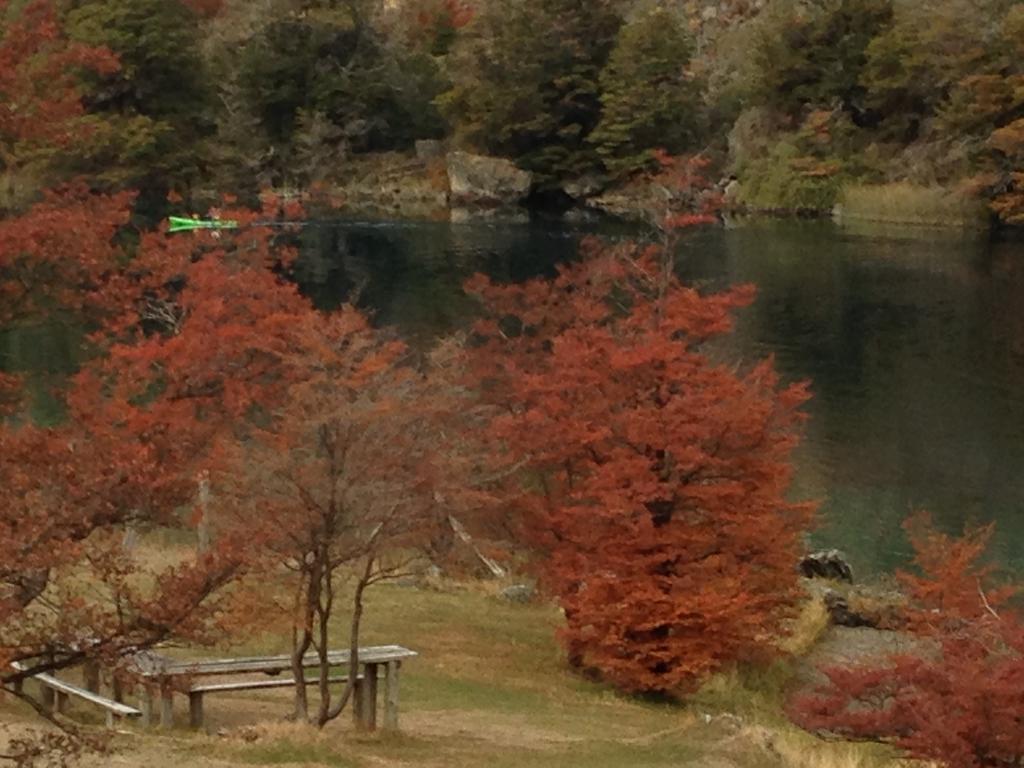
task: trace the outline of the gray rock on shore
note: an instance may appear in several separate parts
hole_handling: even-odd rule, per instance
[[[453,207],[474,207],[491,208],[516,205],[528,195],[532,184],[532,175],[516,167],[511,161],[461,152],[450,152],[447,157],[447,168],[450,190],[450,202]]]
[[[840,550],[832,549],[813,553],[803,558],[798,566],[803,576],[810,579],[819,578],[850,583],[854,581],[852,569],[844,554]]]

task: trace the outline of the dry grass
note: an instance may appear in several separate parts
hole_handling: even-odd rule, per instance
[[[779,646],[785,653],[797,656],[803,656],[813,648],[829,628],[830,619],[827,607],[819,596],[813,595],[804,602],[798,615],[789,628],[789,635],[780,642]]]
[[[790,768],[876,768],[881,765],[888,765],[894,768],[929,768],[929,765],[913,761],[898,761],[889,759],[887,752],[884,748],[840,742],[823,741],[803,732],[785,730],[762,735],[762,738],[769,738],[774,749],[784,764]],[[752,739],[757,738],[756,730],[748,735]]]
[[[988,228],[988,217],[986,209],[981,202],[958,191],[936,186],[927,187],[902,182],[882,185],[850,185],[843,188],[839,198],[840,220],[865,221],[929,227]]]

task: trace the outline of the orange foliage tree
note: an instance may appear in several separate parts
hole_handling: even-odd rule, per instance
[[[209,475],[208,522],[217,541],[245,532],[250,568],[259,565],[279,583],[282,567],[291,574],[296,715],[322,726],[337,717],[351,699],[352,683],[336,698],[327,685],[334,639],[332,621],[342,610],[341,581],[354,573],[349,641],[356,664],[365,590],[374,583],[409,572],[449,512],[469,496],[455,480],[457,463],[441,432],[458,413],[459,390],[442,365],[413,370],[405,346],[377,330],[354,308],[321,314],[281,273],[288,270],[295,252],[274,242],[271,230],[257,227],[219,236],[208,233],[170,239],[158,232],[144,236],[137,256],[123,280],[135,297],[132,311],[108,324],[107,335],[113,340],[103,361],[79,381],[74,400],[81,423],[108,422],[111,404],[117,404],[125,437],[154,447],[163,468],[180,482]],[[322,682],[317,710],[310,712],[303,661],[309,652],[319,654]],[[225,215],[247,224],[256,213],[225,210]],[[93,403],[95,419],[85,411]]]
[[[125,541],[148,526],[174,524],[173,510],[186,499],[188,490],[167,477],[154,451],[111,431],[100,432],[71,425],[59,429],[0,428],[0,639],[0,684],[6,686],[41,672],[57,670],[91,659],[102,659],[115,668],[123,656],[171,639],[219,637],[221,630],[215,593],[238,574],[241,563],[237,542],[227,542],[199,558],[184,558],[165,566],[149,566]]]
[[[5,297],[3,322],[31,322],[54,310],[70,312],[92,330],[93,360],[74,378],[68,399],[68,419],[57,428],[41,429],[12,420],[0,422],[0,552],[0,684],[13,683],[35,674],[99,657],[116,667],[125,655],[170,639],[220,640],[238,615],[224,612],[223,587],[244,572],[256,542],[249,532],[225,528],[211,547],[200,554],[176,553],[171,562],[150,563],[128,544],[149,529],[188,526],[180,511],[194,506],[197,472],[210,469],[220,443],[241,436],[257,409],[273,407],[297,372],[285,357],[301,337],[300,320],[308,316],[308,303],[272,269],[285,267],[291,252],[274,246],[270,232],[250,229],[220,241],[208,233],[185,238],[150,232],[128,253],[115,234],[128,223],[132,195],[100,196],[72,187],[52,193],[22,216],[0,223],[0,293]],[[231,216],[247,223],[260,213],[231,210]]]
[[[19,313],[42,312],[45,308],[70,310],[100,331],[94,340],[105,353],[77,377],[68,403],[69,419],[57,428],[43,429],[9,420],[0,424],[0,680],[6,686],[35,674],[99,658],[116,667],[126,655],[171,639],[218,640],[226,629],[219,593],[243,571],[246,558],[239,539],[226,535],[205,554],[187,553],[153,565],[131,543],[137,533],[152,528],[181,526],[179,511],[195,494],[190,461],[208,426],[196,427],[177,410],[159,359],[149,357],[147,390],[123,347],[144,323],[152,323],[147,314],[165,286],[162,270],[173,271],[185,260],[198,271],[191,246],[170,245],[161,234],[145,238],[135,261],[111,242],[115,231],[127,220],[131,196],[100,197],[73,190],[52,196],[21,217],[0,224],[0,263],[14,265],[16,273],[33,278],[0,281]],[[120,344],[108,349],[112,337]]]
[[[403,27],[411,41],[438,55],[447,53],[458,32],[471,22],[476,14],[475,3],[464,0],[408,0],[395,6]]]
[[[905,654],[850,668],[831,668],[824,670],[830,681],[815,692],[797,697],[790,705],[791,716],[806,729],[837,733],[848,738],[892,741],[915,758],[935,761],[950,768],[1001,768],[1020,764],[1024,754],[1024,627],[1012,603],[1018,589],[996,583],[992,568],[980,562],[993,531],[992,527],[967,531],[960,540],[937,533],[926,515],[917,515],[906,523],[915,551],[919,575],[899,574],[910,600],[909,627],[925,640],[924,651],[916,655]]]
[[[126,255],[114,242],[116,233],[128,224],[133,195],[126,193],[111,196],[93,195],[82,185],[71,185],[47,193],[42,200],[20,216],[0,219],[0,327],[36,323],[55,312],[68,312],[89,324],[121,309],[119,303],[110,294]]]
[[[799,592],[795,566],[813,509],[785,499],[791,475],[789,462],[807,393],[804,385],[781,386],[769,360],[742,373],[711,355],[708,344],[732,329],[731,311],[750,302],[754,290],[744,286],[719,295],[703,295],[679,282],[665,247],[608,247],[590,243],[579,262],[559,269],[556,278],[507,287],[476,276],[467,287],[481,299],[486,316],[476,327],[474,374],[488,403],[498,410],[490,432],[518,467],[527,530],[546,555],[544,572],[567,616],[564,638],[572,665],[592,668],[618,686],[629,691],[668,692],[690,689],[709,674],[733,662],[761,656],[781,629]],[[665,220],[670,227],[699,221],[669,211]]]
[[[336,617],[347,616],[352,669],[358,666],[359,640],[367,588],[379,582],[414,572],[425,563],[424,555],[447,522],[447,516],[465,506],[474,494],[463,485],[457,425],[461,395],[436,355],[426,369],[412,369],[405,346],[375,329],[352,307],[326,315],[311,310],[297,330],[304,340],[292,350],[308,374],[292,381],[280,407],[271,410],[214,477],[213,487],[219,501],[240,524],[264,526],[267,552],[278,571],[282,565],[290,572],[296,717],[323,726],[342,713],[352,696],[354,678],[336,697],[328,685],[331,669],[328,653],[336,647]],[[303,660],[311,652],[319,661],[318,705],[312,711],[307,698]]]
[[[16,174],[28,166],[48,162],[55,153],[68,148],[83,137],[85,130],[81,122],[84,112],[76,73],[86,70],[108,75],[119,67],[116,57],[107,50],[71,42],[63,35],[52,0],[32,0],[24,4],[0,0],[0,177],[6,184],[0,192],[0,212],[19,203],[28,195],[16,185],[25,183]]]

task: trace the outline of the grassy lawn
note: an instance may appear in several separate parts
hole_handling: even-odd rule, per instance
[[[357,735],[346,716],[321,732],[283,721],[291,708],[288,690],[206,697],[208,733],[134,731],[117,736],[118,755],[95,760],[95,765],[181,766],[289,765],[364,768],[401,766],[514,768],[520,766],[590,768],[685,766],[708,768],[771,768],[775,766],[874,768],[895,765],[883,748],[821,742],[785,724],[778,705],[788,674],[785,666],[748,678],[735,674],[713,682],[686,706],[634,700],[568,673],[554,637],[561,617],[551,605],[512,605],[475,589],[423,590],[382,585],[371,597],[363,644],[401,644],[417,650],[421,655],[405,664],[402,680],[402,733],[398,735]],[[285,626],[279,634],[271,632],[230,649],[231,654],[286,652]],[[178,700],[178,722],[185,721],[183,701]]]

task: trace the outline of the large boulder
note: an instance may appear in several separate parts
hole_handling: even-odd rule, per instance
[[[450,189],[450,199],[453,207],[496,207],[516,205],[528,195],[532,182],[532,174],[517,168],[511,161],[461,152],[450,152],[447,158],[447,167]]]
[[[826,590],[823,597],[832,624],[839,626],[855,628],[860,627],[867,627],[878,628],[879,624],[877,617],[870,616],[851,608],[849,600],[834,590]]]
[[[816,578],[853,583],[853,575],[852,568],[843,553],[835,549],[819,551],[806,556],[801,560],[799,567],[803,576],[810,579]]]

